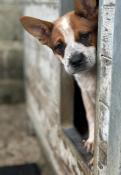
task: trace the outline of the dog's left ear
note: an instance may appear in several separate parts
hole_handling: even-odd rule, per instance
[[[43,44],[45,44],[49,46],[49,43],[51,34],[54,24],[48,21],[44,21],[36,18],[25,16],[24,16],[20,18],[20,20],[24,28],[32,35],[36,38]]]
[[[90,19],[96,17],[97,15],[97,5],[98,5],[96,0],[75,0],[75,13],[80,16]]]

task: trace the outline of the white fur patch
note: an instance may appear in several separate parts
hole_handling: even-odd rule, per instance
[[[75,40],[74,32],[72,28],[71,28],[69,16],[66,16],[62,17],[62,18],[60,22],[59,29],[60,31],[63,35],[65,40],[66,46],[65,52],[63,60],[61,60],[64,65],[65,68],[67,72],[72,73],[73,71],[69,63],[69,61],[72,55],[80,53],[83,53],[87,59],[86,62],[87,60],[87,67],[92,67],[95,63],[96,62],[95,57],[95,50],[96,50],[94,46],[92,46],[88,47],[80,43],[77,43]]]
[[[74,41],[74,33],[70,25],[69,17],[63,17],[61,23],[60,24],[61,28],[60,26],[60,31],[61,31],[64,37],[66,43],[69,43]]]

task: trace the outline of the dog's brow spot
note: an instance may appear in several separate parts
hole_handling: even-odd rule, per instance
[[[69,23],[68,18],[64,17],[63,18],[62,22],[61,25],[62,23],[62,27],[65,31],[66,30],[69,28]]]
[[[67,17],[63,17],[60,23],[60,30],[63,35],[65,39],[65,42],[68,43],[72,41],[74,41],[74,33],[72,29],[70,24],[70,20],[68,16]]]

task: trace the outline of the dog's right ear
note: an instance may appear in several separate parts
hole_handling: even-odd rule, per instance
[[[78,15],[86,18],[89,19],[96,17],[97,17],[97,6],[98,4],[96,0],[74,0],[75,4],[75,13]]]
[[[41,20],[36,18],[25,16],[24,16],[20,18],[20,20],[25,29],[32,35],[38,39],[38,40],[42,42],[42,44],[45,44],[49,46],[49,41],[53,27],[54,24],[50,22]]]

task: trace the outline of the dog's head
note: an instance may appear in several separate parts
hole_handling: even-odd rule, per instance
[[[25,29],[42,43],[50,47],[53,51],[55,55],[57,55],[64,65],[65,69],[68,73],[75,74],[84,71],[92,69],[95,66],[96,62],[96,51],[97,29],[97,21],[98,11],[96,5],[96,0],[76,0],[75,6],[75,10],[66,14],[65,15],[61,17],[53,23],[30,17],[25,16],[21,18],[21,21]]]

